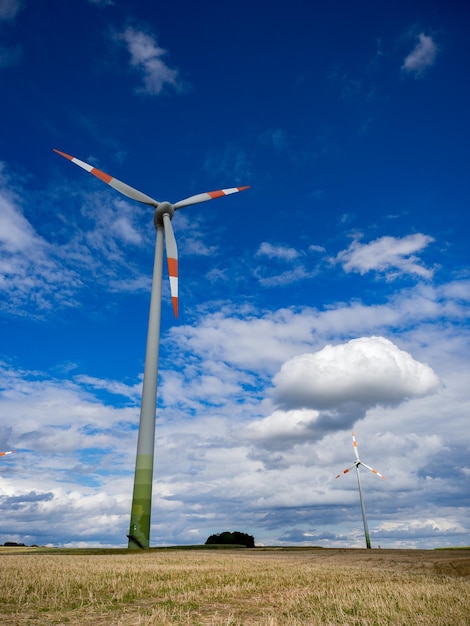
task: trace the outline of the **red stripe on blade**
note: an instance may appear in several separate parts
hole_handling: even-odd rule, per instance
[[[168,259],[168,267],[169,275],[173,277],[178,277],[178,263],[177,259],[169,258]]]
[[[66,158],[70,160],[73,160],[74,157],[56,149],[53,149],[53,151]]]
[[[100,170],[96,168],[91,169],[91,173],[100,179],[109,184],[109,183],[113,177]]]

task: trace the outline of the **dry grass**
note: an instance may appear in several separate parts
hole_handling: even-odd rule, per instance
[[[470,625],[470,550],[454,551],[400,551],[378,550],[275,549],[194,551],[165,550],[95,555],[83,553],[67,554],[0,548],[0,622],[5,625],[45,624],[92,625],[129,625],[320,626],[384,626],[388,625],[465,626]]]

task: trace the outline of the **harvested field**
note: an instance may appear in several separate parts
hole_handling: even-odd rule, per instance
[[[388,625],[467,626],[470,622],[470,550],[423,551],[419,550],[370,550],[265,548],[224,550],[184,550],[162,549],[139,552],[117,551],[73,551],[0,548],[0,605],[1,623],[7,625],[132,625],[317,626],[384,626]]]

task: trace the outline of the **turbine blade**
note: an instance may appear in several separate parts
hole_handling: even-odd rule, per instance
[[[142,203],[156,207],[158,206],[158,202],[149,196],[137,190],[123,182],[88,164],[74,157],[56,149],[52,150],[95,176],[112,187],[125,196]]]
[[[357,460],[359,460],[359,458],[357,446],[357,442],[355,437],[354,432],[352,432],[352,436],[354,451],[355,455]]]
[[[339,474],[334,478],[336,479],[341,477],[342,474],[347,474],[348,473],[358,464],[354,463],[352,466],[346,469],[340,474]]]
[[[13,450],[12,450],[10,451],[0,452],[0,456],[10,455],[11,454],[17,451]]]
[[[172,300],[175,317],[178,318],[178,257],[177,246],[171,222],[171,219],[168,213],[163,213],[163,222],[165,234],[166,253],[167,257],[171,296]]]
[[[224,196],[243,191],[249,188],[249,186],[244,186],[242,187],[238,187],[225,189],[221,190],[202,193],[194,195],[185,199],[179,201],[172,206],[176,209],[179,209],[183,207],[207,201]]]
[[[385,476],[384,476],[376,470],[368,465],[361,461],[360,464],[371,471],[371,472],[375,474],[383,479],[385,479]]]

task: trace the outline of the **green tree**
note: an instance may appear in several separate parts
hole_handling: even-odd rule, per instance
[[[240,545],[244,546],[248,548],[255,548],[255,541],[253,536],[248,534],[237,531],[232,532],[227,531],[209,536],[204,545]]]

